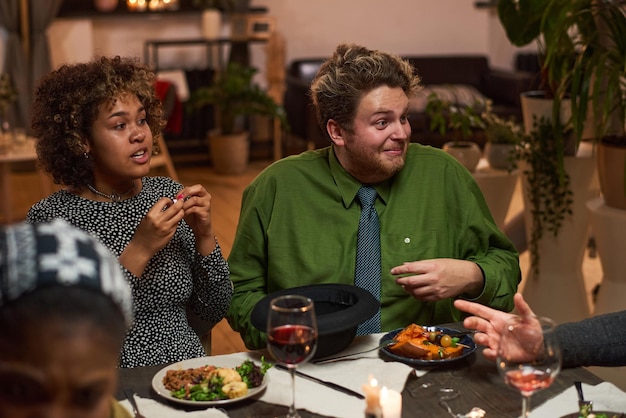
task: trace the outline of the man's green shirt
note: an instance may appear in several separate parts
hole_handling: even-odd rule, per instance
[[[228,260],[235,289],[228,316],[229,324],[240,334],[249,349],[265,347],[265,335],[251,324],[250,315],[256,303],[269,293],[281,289],[317,283],[354,283],[357,232],[361,209],[356,195],[361,184],[342,168],[330,146],[277,161],[263,171],[244,191],[241,212],[235,240]],[[379,195],[375,204],[380,223],[382,267],[381,306],[382,331],[388,331],[414,323],[431,325],[462,320],[462,314],[454,308],[452,298],[430,303],[416,300],[396,284],[390,269],[405,262],[437,258],[452,258],[472,261],[478,264],[484,275],[484,289],[474,301],[508,312],[513,308],[513,297],[520,280],[519,258],[515,247],[497,227],[481,192],[470,173],[453,158],[441,150],[410,143],[404,168],[388,181],[374,185]]]

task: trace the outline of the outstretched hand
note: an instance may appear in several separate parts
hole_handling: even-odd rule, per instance
[[[459,299],[454,302],[454,306],[458,309],[473,315],[465,319],[463,324],[467,328],[477,330],[474,339],[478,344],[486,346],[483,352],[484,356],[495,361],[499,349],[500,336],[506,329],[509,322],[518,317],[521,324],[526,325],[531,328],[540,327],[536,322],[534,313],[521,294],[518,293],[514,295],[514,302],[518,315],[504,312],[476,303]]]

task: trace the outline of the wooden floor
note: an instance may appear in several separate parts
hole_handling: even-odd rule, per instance
[[[246,172],[240,175],[224,175],[216,174],[211,168],[199,166],[182,167],[176,166],[180,182],[186,185],[203,184],[212,196],[212,211],[214,228],[225,257],[229,255],[238,221],[241,198],[244,189],[257,174],[271,162],[268,161],[253,161]],[[39,179],[33,171],[27,169],[23,169],[13,173],[13,196],[9,197],[12,201],[13,207],[13,221],[18,221],[24,219],[30,206],[43,197]],[[245,351],[245,347],[239,335],[232,330],[227,322],[223,319],[214,329],[212,335],[212,355],[223,354]]]

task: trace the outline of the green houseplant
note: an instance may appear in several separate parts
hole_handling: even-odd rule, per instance
[[[578,56],[578,52],[572,39],[568,35],[568,28],[555,24],[556,17],[560,15],[563,9],[569,6],[570,0],[498,0],[497,7],[498,17],[510,42],[515,46],[522,47],[533,43],[537,44],[540,73],[539,91],[528,92],[522,99],[536,101],[543,99],[548,101],[547,109],[550,110],[554,139],[557,143],[556,150],[560,168],[562,165],[564,143],[562,134],[569,119],[569,104],[563,105],[563,101],[571,82],[570,69]],[[525,128],[527,135],[532,130],[534,121],[532,116],[525,116]],[[550,52],[546,51],[549,45]]]
[[[626,210],[626,127],[626,2],[622,0],[569,0],[554,18],[551,24],[558,29],[563,42],[572,42],[579,54],[571,67],[564,69],[565,76],[559,86],[559,91],[570,94],[572,105],[572,122],[577,140],[580,141],[585,135],[598,143],[598,167],[601,189],[607,205]],[[546,45],[546,57],[551,58],[556,52],[552,45]],[[593,129],[586,129],[586,125],[591,122]],[[609,163],[617,164],[617,167],[609,166]]]
[[[235,62],[230,62],[223,71],[218,71],[212,84],[198,88],[192,92],[186,104],[187,110],[201,109],[211,105],[215,111],[216,127],[215,132],[209,134],[211,153],[217,171],[232,173],[243,171],[247,165],[248,149],[248,133],[245,126],[245,116],[256,115],[278,118],[283,128],[288,128],[285,111],[282,106],[278,105],[268,94],[251,80],[258,69],[243,66]],[[229,156],[238,156],[244,161],[231,168],[220,165]],[[220,150],[237,141],[238,147],[235,151],[225,149],[225,155],[218,151],[217,143],[222,144]]]
[[[505,169],[511,171],[516,167],[516,153],[517,147],[524,137],[522,127],[512,118],[506,120],[491,112],[491,103],[488,101],[485,111],[482,112],[481,117],[485,125],[484,129],[486,140],[484,151],[484,156],[491,167],[499,169]]]
[[[566,170],[566,156],[576,156],[578,143],[572,140],[571,129],[571,107],[568,93],[572,83],[571,67],[580,54],[572,38],[568,36],[569,28],[554,23],[563,10],[569,6],[570,0],[498,0],[497,7],[498,17],[510,42],[515,46],[522,47],[533,43],[537,45],[540,70],[540,91],[530,92],[521,98],[524,112],[524,128],[526,139],[519,147],[518,159],[526,162],[526,167],[522,174],[525,181],[536,186],[540,179],[552,182],[552,193],[558,193],[558,198],[539,199],[535,196],[529,196],[527,211],[531,213],[532,222],[530,238],[531,264],[536,273],[538,266],[537,244],[547,230],[557,237],[565,216],[572,219],[572,207],[571,202],[564,211],[563,203],[573,196],[570,175]],[[537,218],[542,214],[546,214],[545,218]],[[538,107],[531,110],[531,105]]]
[[[538,249],[539,242],[547,231],[556,237],[563,222],[572,213],[573,193],[570,188],[570,175],[561,169],[557,160],[553,158],[557,145],[553,139],[552,126],[550,120],[542,117],[535,120],[534,128],[529,135],[524,135],[516,148],[516,159],[524,163],[524,173],[527,184],[526,191],[528,200],[531,204],[530,212],[532,220],[529,248],[531,259],[531,265],[535,274],[539,274],[539,265],[540,255]]]
[[[573,42],[570,38],[562,36],[562,27],[554,24],[554,17],[559,14],[563,8],[569,4],[570,0],[498,0],[497,7],[498,17],[510,42],[515,46],[522,47],[533,43],[537,44],[540,70],[540,89],[545,92],[547,98],[551,98],[556,95],[568,68],[576,58],[576,50]],[[548,57],[545,50],[549,44],[551,51]]]
[[[474,171],[482,155],[482,152],[479,146],[471,140],[474,136],[483,134],[483,130],[486,126],[481,117],[481,111],[483,104],[477,103],[472,106],[468,105],[458,105],[441,98],[435,93],[431,93],[427,98],[427,102],[425,112],[428,116],[430,120],[429,130],[437,132],[442,136],[450,138],[450,142],[444,144],[443,150],[454,156],[470,171]]]

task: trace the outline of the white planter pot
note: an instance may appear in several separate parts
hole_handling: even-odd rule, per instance
[[[553,99],[545,99],[543,91],[529,91],[521,94],[521,100],[522,114],[525,133],[530,133],[533,127],[533,114],[538,117],[542,116],[551,120],[552,114]],[[590,107],[588,110],[586,119],[583,126],[582,139],[591,139],[595,138],[593,114]],[[567,122],[571,116],[571,100],[565,99],[561,101],[561,123]]]
[[[546,230],[537,247],[540,256],[539,273],[536,275],[531,265],[525,277],[523,294],[533,310],[538,314],[550,317],[558,323],[580,320],[589,316],[590,312],[582,271],[582,266],[589,230],[589,215],[586,205],[587,201],[599,195],[599,188],[596,170],[596,159],[591,155],[583,157],[565,157],[565,168],[570,177],[570,183],[573,193],[572,215],[565,218],[556,238]],[[526,179],[526,175],[522,174],[522,186],[524,205],[524,220],[526,231],[527,242],[531,242],[533,222],[531,213],[532,207],[527,197],[528,185]],[[522,164],[520,168],[523,174],[525,168]]]
[[[508,170],[512,165],[511,158],[516,158],[512,154],[515,148],[515,145],[509,144],[500,144],[488,142],[485,145],[484,156],[491,167],[495,169]]]
[[[457,142],[448,142],[441,148],[446,152],[453,156],[464,166],[471,172],[474,172],[482,156],[482,152],[480,148],[476,143],[468,141],[459,141]]]
[[[520,96],[524,126],[524,130],[526,134],[530,134],[533,130],[534,116],[538,119],[541,117],[551,120],[552,118],[553,99],[545,99],[543,91],[530,91],[524,93]],[[561,123],[565,123],[571,118],[571,101],[566,99],[567,100],[562,100],[560,113],[561,119]]]
[[[481,161],[473,174],[473,176],[481,190],[496,223],[500,229],[504,229],[505,221],[517,182],[519,175],[519,170],[514,170],[510,172],[507,170],[495,169],[488,164],[485,159]]]
[[[210,40],[218,39],[221,31],[222,16],[220,11],[216,9],[207,9],[202,11],[201,18],[201,25],[202,35],[205,39]]]

